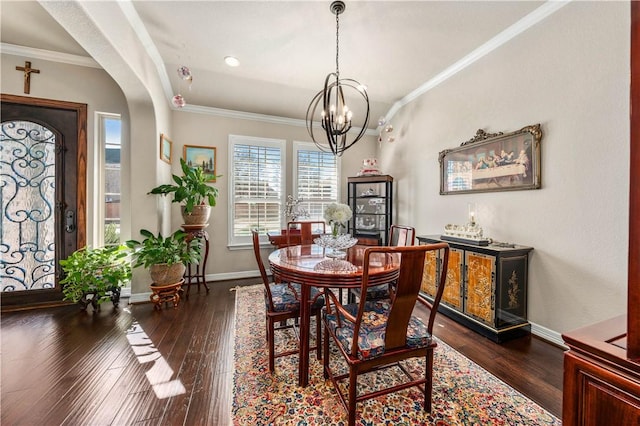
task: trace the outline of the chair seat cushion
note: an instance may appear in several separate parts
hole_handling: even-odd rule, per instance
[[[369,301],[365,303],[365,310],[358,338],[358,349],[357,357],[362,360],[374,358],[383,354],[385,349],[384,345],[387,319],[391,305],[390,300],[383,300]],[[412,315],[407,329],[406,344],[409,348],[429,347],[432,343],[432,337],[423,321],[419,318]],[[346,352],[350,354],[353,338],[353,323],[339,313],[342,327],[338,327],[338,323],[335,309],[332,314],[326,314],[326,321],[329,327],[334,333]],[[348,304],[343,307],[351,314],[356,316],[358,308],[358,304]]]
[[[270,283],[270,287],[274,308],[274,312],[278,312],[295,311],[300,309],[300,303],[298,299],[301,291],[300,284],[293,283],[289,284],[285,283]],[[321,308],[324,304],[324,299],[322,295],[316,299],[313,308]],[[312,287],[310,292],[312,301],[317,296],[319,292],[316,288]],[[268,312],[269,308],[269,303],[266,289],[264,293],[265,301],[265,306]],[[292,291],[292,287],[296,292]]]
[[[390,297],[389,290],[389,284],[379,284],[381,285],[372,286],[367,289],[367,300],[386,299]],[[351,290],[355,296],[359,298],[361,296],[361,292],[360,288],[355,288]]]

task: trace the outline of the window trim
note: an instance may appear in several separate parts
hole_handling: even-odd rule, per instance
[[[92,178],[93,183],[92,187],[93,191],[93,218],[94,224],[92,227],[93,231],[91,237],[93,247],[101,247],[105,245],[104,236],[104,225],[106,217],[105,199],[106,191],[106,156],[105,152],[107,143],[106,127],[105,120],[120,120],[121,132],[120,139],[121,161],[121,182],[125,181],[122,175],[122,156],[124,152],[123,143],[123,119],[121,114],[95,111],[95,142],[94,159],[96,166]],[[122,187],[121,189],[120,196],[122,201]],[[122,208],[120,212],[122,218]]]

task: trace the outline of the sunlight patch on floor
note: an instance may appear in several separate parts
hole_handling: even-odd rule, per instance
[[[171,380],[174,372],[162,355],[153,344],[151,340],[138,323],[134,322],[131,327],[127,332],[126,336],[137,359],[141,364],[154,362],[151,367],[145,374],[155,393],[158,398],[162,399],[186,393],[186,389],[179,379]]]

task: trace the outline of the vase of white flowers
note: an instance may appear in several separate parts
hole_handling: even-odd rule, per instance
[[[352,210],[348,205],[339,203],[331,203],[325,208],[324,215],[324,219],[328,222],[331,227],[333,236],[336,237],[339,233],[340,228],[347,226],[345,225],[352,217]]]
[[[322,236],[317,243],[323,247],[331,249],[327,256],[337,259],[346,257],[346,249],[354,245],[358,241],[349,235],[340,235],[340,228],[345,227],[347,222],[352,218],[352,210],[348,205],[339,203],[331,203],[325,208],[324,215],[325,222],[328,222],[331,228],[331,235]]]

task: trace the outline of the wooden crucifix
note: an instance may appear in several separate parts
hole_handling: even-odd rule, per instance
[[[29,95],[30,91],[30,81],[31,73],[40,73],[40,70],[31,68],[31,62],[29,61],[25,61],[25,66],[23,67],[18,66],[17,65],[16,70],[25,72],[24,73],[24,93]]]

